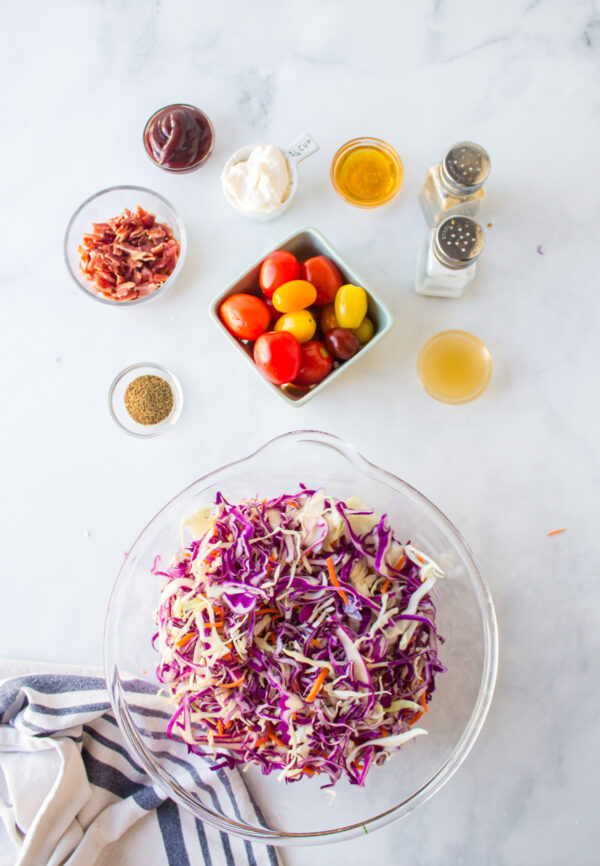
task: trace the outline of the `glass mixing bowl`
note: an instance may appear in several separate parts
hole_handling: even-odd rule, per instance
[[[432,796],[452,776],[473,746],[489,709],[496,676],[498,646],[495,613],[488,587],[465,541],[446,516],[409,484],[364,460],[353,447],[333,435],[304,430],[276,438],[245,459],[229,464],[194,482],[163,508],[141,533],[124,562],[111,597],[105,631],[105,667],[107,683],[116,718],[131,750],[155,781],[174,800],[191,811],[197,818],[226,832],[259,842],[278,845],[308,845],[346,839],[383,827],[403,817]],[[335,787],[336,796],[331,802],[316,776],[288,785],[276,781],[277,772],[264,777],[256,766],[241,775],[252,795],[246,806],[231,802],[218,805],[209,781],[214,777],[204,759],[187,753],[187,745],[164,737],[169,707],[156,695],[160,686],[153,673],[158,659],[150,641],[155,630],[153,614],[159,599],[161,577],[150,573],[157,553],[167,564],[179,548],[181,521],[196,509],[213,503],[217,490],[233,501],[250,496],[271,497],[297,489],[299,481],[311,488],[323,486],[329,494],[344,500],[356,495],[367,505],[387,514],[398,536],[430,554],[447,573],[437,584],[437,628],[445,640],[438,653],[448,672],[438,675],[425,726],[429,733],[408,743],[381,768],[371,768],[363,788],[340,781]],[[202,784],[192,784],[186,763],[192,761]]]

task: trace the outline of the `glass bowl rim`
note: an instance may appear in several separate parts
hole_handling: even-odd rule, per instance
[[[334,155],[330,168],[330,180],[335,191],[343,201],[361,209],[370,209],[379,207],[388,203],[396,196],[401,189],[404,177],[404,165],[400,156],[394,147],[384,140],[374,137],[363,136],[352,139],[340,146]],[[392,158],[398,169],[398,180],[390,194],[380,202],[373,204],[360,203],[344,195],[339,188],[335,178],[335,169],[340,159],[347,152],[360,146],[370,145],[374,145],[378,149],[386,151]]]
[[[79,289],[87,296],[99,302],[112,307],[131,307],[152,301],[164,293],[167,286],[172,283],[179,274],[183,266],[187,250],[187,236],[184,224],[176,209],[168,199],[150,188],[139,185],[125,184],[120,184],[104,188],[86,198],[76,209],[70,218],[65,232],[63,244],[63,253],[68,272]],[[120,301],[109,299],[83,287],[74,274],[69,258],[68,246],[73,224],[84,208],[97,199],[107,194],[125,190],[130,190],[144,193],[158,199],[172,211],[180,236],[180,250],[176,265],[168,279],[155,291],[147,295],[135,299]]]
[[[444,513],[423,494],[403,479],[369,461],[352,445],[336,435],[317,430],[301,429],[281,434],[272,438],[245,457],[229,462],[197,479],[176,494],[151,519],[137,536],[120,568],[110,595],[104,630],[104,670],[107,689],[116,720],[129,748],[133,750],[153,780],[172,799],[200,819],[222,831],[258,843],[280,846],[320,845],[349,839],[389,825],[405,817],[432,797],[451,778],[470,752],[480,733],[488,713],[494,693],[498,666],[498,628],[493,600],[485,578],[470,548],[459,531]],[[481,679],[476,700],[468,722],[450,754],[437,771],[418,789],[399,803],[366,821],[338,828],[306,832],[288,832],[263,828],[252,828],[241,822],[218,814],[206,807],[191,801],[183,789],[175,790],[136,738],[137,732],[122,711],[109,663],[108,635],[113,603],[119,590],[123,572],[133,551],[152,524],[182,496],[202,481],[208,486],[214,477],[230,469],[251,461],[264,451],[283,440],[312,441],[332,448],[369,475],[392,489],[404,489],[434,513],[452,533],[470,564],[477,593],[482,622],[484,653]]]

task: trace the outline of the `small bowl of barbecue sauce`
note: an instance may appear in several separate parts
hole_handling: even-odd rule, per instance
[[[152,115],[145,126],[143,138],[146,152],[152,161],[161,168],[168,171],[184,173],[197,169],[209,158],[214,146],[214,129],[208,116],[195,106],[184,104],[173,104],[160,109]]]

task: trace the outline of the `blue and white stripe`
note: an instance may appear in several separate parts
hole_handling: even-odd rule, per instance
[[[83,765],[89,786],[89,797],[73,818],[74,825],[83,829],[81,838],[71,831],[69,838],[77,842],[68,859],[69,866],[92,863],[106,844],[115,845],[113,860],[123,864],[133,863],[144,845],[146,866],[182,866],[205,863],[209,866],[278,866],[279,862],[275,849],[230,836],[200,821],[165,796],[128,751],[112,711],[103,677],[45,673],[35,673],[0,681],[0,792],[2,788],[3,756],[12,751],[23,753],[23,760],[29,760],[49,737],[57,742],[69,741],[77,747],[70,750]],[[168,713],[157,708],[154,694],[143,681],[135,680],[127,684],[129,706],[137,724],[152,741],[154,751],[189,789],[199,789],[207,795],[214,809],[240,819],[251,816],[259,825],[263,820],[259,806],[254,802],[241,773],[205,770],[201,760],[190,761],[174,754],[164,733]],[[16,804],[0,802],[3,822]],[[56,842],[64,849],[66,841],[62,838]],[[14,828],[9,828],[9,836],[16,838]],[[30,857],[21,862],[35,863]],[[131,846],[131,861],[126,847]]]

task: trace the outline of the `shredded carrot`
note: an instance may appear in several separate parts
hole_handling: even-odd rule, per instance
[[[419,712],[409,721],[409,725],[413,725],[414,724],[423,716],[423,712]]]
[[[288,503],[288,504],[298,508],[300,507],[297,501],[293,500],[289,500]]]
[[[269,735],[270,739],[273,741],[283,749],[287,749],[288,748],[282,740],[281,740],[271,731]]]
[[[398,570],[402,568],[406,562],[406,557],[404,553],[402,553],[402,554],[396,565],[394,567],[395,570]]]
[[[245,682],[245,677],[243,676],[233,682],[229,683],[220,683],[216,684],[218,687],[231,688],[237,687]]]
[[[220,620],[222,621],[208,622],[204,623],[205,628],[217,628],[215,629],[220,630],[222,629],[224,625],[224,621]]]
[[[219,606],[215,606],[214,605],[213,610],[216,615],[223,616],[225,615],[225,612],[223,608]]]
[[[218,719],[217,724],[217,728],[219,735],[223,735],[224,730],[222,721],[220,720],[222,719]]]
[[[390,734],[389,733],[386,728],[382,728],[380,732],[382,737],[386,737]]]
[[[181,638],[177,640],[175,644],[177,647],[181,647],[188,643],[188,642],[192,640],[195,635],[193,633],[189,632]]]
[[[147,670],[143,669],[142,670],[142,674],[145,675],[147,674]]]
[[[322,641],[319,639],[314,638],[310,640],[310,644],[315,647],[320,648],[322,647]]]
[[[418,553],[416,557],[419,562],[419,563],[424,564],[424,560]]]
[[[278,609],[271,607],[266,607],[268,608],[263,608],[257,611],[256,614],[259,615],[263,615],[271,613],[278,614],[279,616],[279,613]]]
[[[305,774],[310,776],[314,776],[316,772],[315,770],[309,767],[306,767],[301,770],[301,774]]]
[[[562,528],[562,529],[555,530],[547,533],[547,535],[548,537],[565,532],[566,530],[566,528]]]
[[[346,605],[350,604],[349,603],[348,597],[342,588],[336,574],[332,556],[327,559],[327,563],[330,580],[342,597]]]
[[[383,585],[381,590],[382,594],[385,594],[389,588],[391,581],[387,578],[385,582]]]
[[[316,679],[311,688],[309,693],[305,699],[307,703],[312,703],[320,691],[322,687],[328,672],[327,668],[323,668]]]
[[[428,712],[428,708],[427,706],[425,692],[423,692],[420,698],[420,702],[423,708],[423,710],[426,714]]]
[[[268,738],[269,735],[268,732],[261,737],[256,741],[255,748],[257,748],[261,746],[265,743]]]

